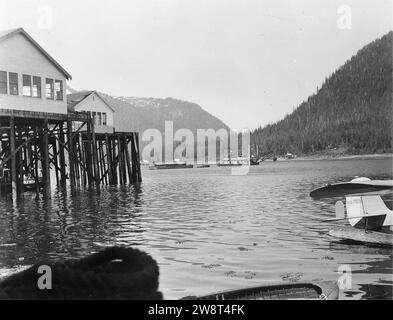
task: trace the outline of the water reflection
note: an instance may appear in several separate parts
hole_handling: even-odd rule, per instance
[[[359,175],[382,179],[392,177],[392,160],[343,161],[293,161],[264,163],[260,166],[252,167],[249,176],[233,177],[226,168],[213,168],[182,170],[143,171],[144,180],[141,185],[103,188],[99,195],[92,189],[72,197],[68,191],[55,190],[49,199],[35,199],[35,194],[26,194],[23,200],[16,206],[4,199],[0,199],[0,270],[35,263],[41,260],[78,258],[97,250],[106,245],[119,244],[139,247],[148,252],[160,263],[160,289],[166,298],[179,298],[183,296],[203,294],[214,291],[281,281],[294,281],[338,280],[337,268],[343,264],[350,264],[353,271],[353,289],[342,293],[342,298],[364,298],[376,296],[371,292],[376,285],[390,286],[392,278],[392,252],[386,249],[347,245],[332,242],[327,233],[332,226],[320,221],[334,214],[334,199],[319,202],[308,197],[311,190],[327,182],[348,180]]]
[[[8,202],[2,202],[1,213],[1,244],[15,244],[0,248],[1,258],[1,263],[6,266],[12,266],[19,263],[31,264],[41,260],[54,259],[77,258],[92,250],[92,243],[121,243],[121,238],[127,236],[127,244],[137,244],[143,241],[142,234],[144,230],[140,220],[142,213],[143,202],[142,197],[143,191],[140,185],[118,188],[108,188],[103,190],[99,196],[94,190],[88,190],[73,197],[67,196],[67,192],[61,191],[55,191],[50,198],[35,199],[35,195],[25,194],[24,199],[15,206]],[[130,235],[135,239],[135,243],[130,242]]]

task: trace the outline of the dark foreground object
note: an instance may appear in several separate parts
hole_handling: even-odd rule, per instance
[[[310,192],[310,195],[312,198],[319,199],[332,197],[343,196],[351,194],[363,193],[372,192],[379,192],[383,190],[389,190],[393,189],[393,180],[357,180],[355,179],[349,182],[346,182],[331,184],[318,188]]]
[[[282,284],[254,287],[243,289],[233,290],[220,292],[204,296],[191,296],[182,298],[186,300],[311,300],[334,300],[338,299],[339,289],[336,282],[323,282],[318,284],[308,283],[304,283]]]
[[[162,294],[158,291],[159,281],[159,269],[155,260],[147,254],[136,249],[120,247],[110,247],[100,252],[76,261],[37,264],[22,272],[12,275],[0,283],[0,299],[140,299],[163,299]],[[52,289],[46,289],[42,290],[38,288],[38,280],[44,275],[38,273],[38,268],[42,265],[50,266],[52,271]]]

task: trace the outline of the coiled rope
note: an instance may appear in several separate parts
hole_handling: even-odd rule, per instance
[[[0,299],[136,299],[140,300],[147,299],[163,299],[162,294],[158,291],[159,281],[159,269],[155,260],[147,254],[137,249],[121,247],[109,247],[102,251],[76,261],[72,261],[49,263],[39,263],[19,273],[10,276],[0,283]],[[42,275],[38,273],[38,268],[42,265],[47,265],[51,267],[52,273],[52,289],[39,289],[37,282]]]

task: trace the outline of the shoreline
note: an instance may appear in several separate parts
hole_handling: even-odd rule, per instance
[[[300,156],[293,159],[278,158],[278,161],[289,161],[287,160],[295,161],[316,160],[361,160],[376,159],[374,160],[381,159],[392,159],[393,161],[393,153],[386,153],[382,154],[372,154],[350,155],[338,155],[340,156],[332,155],[318,155]]]

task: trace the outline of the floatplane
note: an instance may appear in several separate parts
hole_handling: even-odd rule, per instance
[[[324,222],[344,221],[348,221],[350,227],[346,226],[334,229],[329,231],[329,235],[340,239],[372,244],[388,246],[393,246],[393,211],[388,207],[388,203],[392,204],[392,200],[383,200],[381,196],[390,194],[393,189],[393,180],[373,180],[366,178],[357,178],[347,182],[328,185],[312,191],[310,195],[315,198],[325,198],[331,196],[345,195],[345,204],[340,200],[335,203],[335,211],[336,217],[324,220]]]

